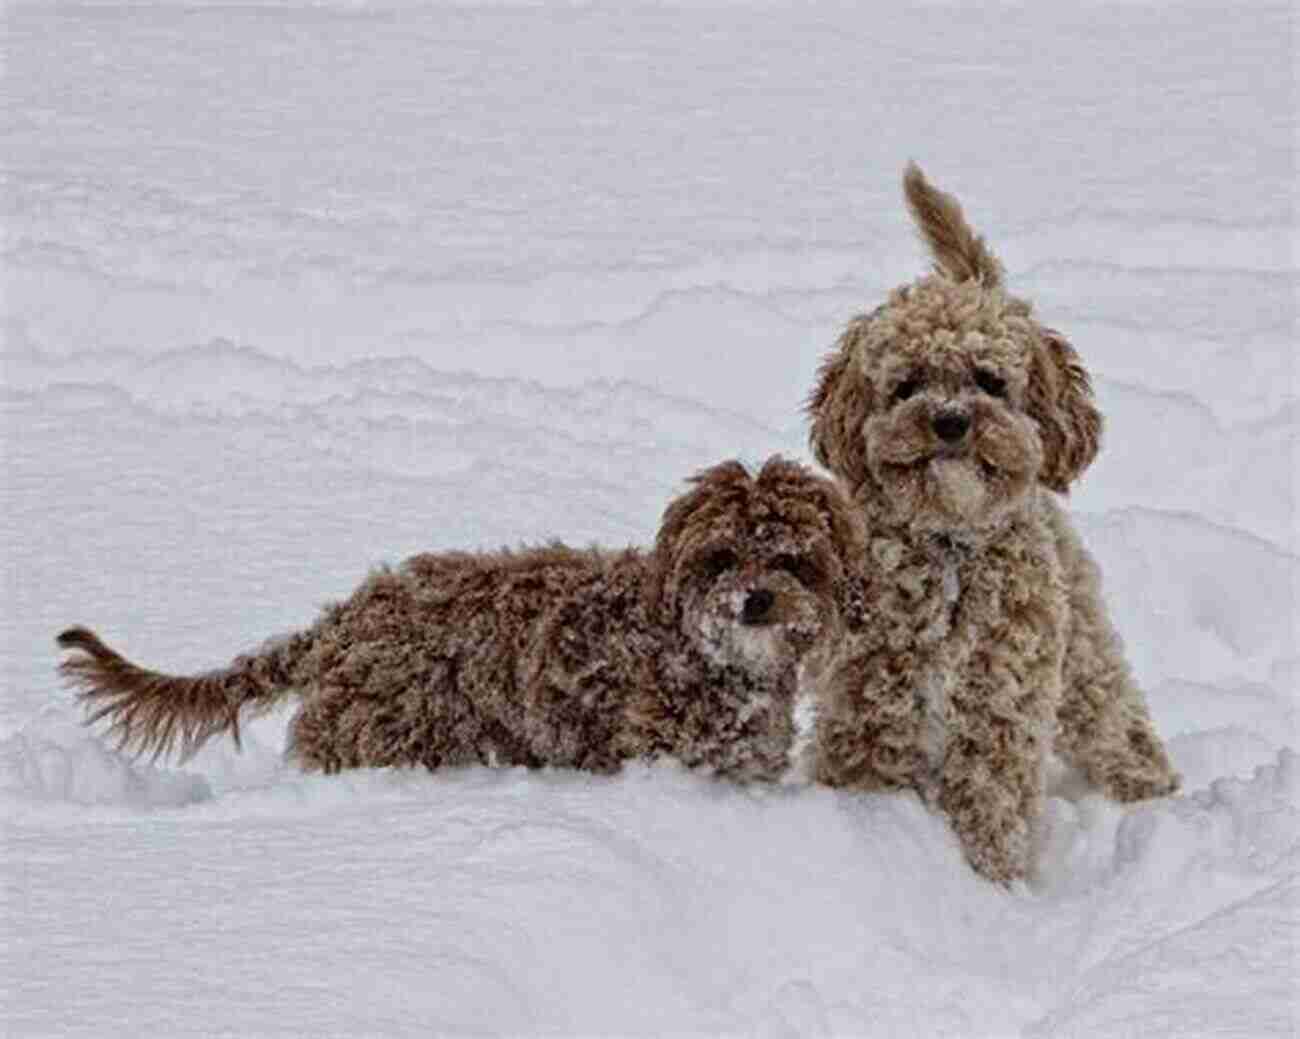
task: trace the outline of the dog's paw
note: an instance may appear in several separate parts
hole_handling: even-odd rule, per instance
[[[969,817],[952,820],[967,860],[974,870],[990,881],[1008,887],[1028,877],[1031,854],[1030,828],[1028,821],[1010,812],[984,814],[979,820]]]

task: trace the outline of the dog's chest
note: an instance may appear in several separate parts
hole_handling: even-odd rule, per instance
[[[906,545],[894,539],[879,539],[871,545],[879,568],[865,594],[860,625],[870,639],[883,642],[889,651],[911,655],[932,653],[937,646],[948,640],[963,600],[966,581],[964,560],[957,549],[936,551]]]
[[[878,590],[889,605],[890,655],[910,678],[916,744],[931,775],[943,765],[958,713],[984,709],[967,695],[976,686],[1011,702],[1031,687],[1051,685],[1047,667],[1050,647],[1060,642],[1063,591],[1050,546],[1029,537],[1002,545],[966,546],[950,544],[913,545]],[[998,681],[989,687],[992,662],[997,661]]]
[[[938,771],[944,759],[954,727],[953,700],[962,687],[982,642],[996,637],[994,620],[1003,590],[1000,569],[979,553],[959,545],[930,544],[909,546],[892,572],[892,588],[881,588],[892,608],[888,609],[891,648],[909,669],[916,743],[930,772]]]

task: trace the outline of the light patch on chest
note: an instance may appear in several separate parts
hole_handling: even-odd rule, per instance
[[[798,672],[796,692],[792,707],[792,739],[787,755],[786,766],[777,780],[784,785],[801,785],[811,783],[814,778],[818,700],[813,684],[805,674],[805,667],[801,665]]]
[[[941,768],[946,751],[949,731],[948,708],[949,696],[954,677],[946,653],[937,653],[917,690],[922,713],[920,728],[920,747],[932,772],[936,772]],[[943,634],[946,635],[951,623],[951,616],[961,593],[960,580],[956,560],[948,557],[944,562],[941,587],[944,606],[943,615]]]
[[[737,713],[737,723],[742,726],[746,724],[757,714],[761,712],[766,712],[771,708],[772,700],[768,693],[762,692],[755,694],[740,707]]]
[[[951,609],[956,603],[960,595],[960,577],[955,559],[950,557],[945,560],[942,578],[942,587],[944,602]]]

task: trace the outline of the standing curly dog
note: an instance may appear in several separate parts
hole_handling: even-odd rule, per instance
[[[819,777],[832,785],[865,788],[914,787],[947,814],[974,868],[1003,883],[1027,874],[1031,823],[1041,807],[1046,756],[1053,749],[1110,797],[1125,802],[1174,792],[1179,785],[1101,600],[1099,575],[1057,499],[1095,458],[1102,425],[1084,368],[1066,339],[1035,321],[1030,304],[1005,292],[1001,265],[965,222],[956,200],[932,187],[913,163],[904,176],[905,197],[935,260],[934,273],[895,290],[882,307],[852,320],[822,367],[809,403],[811,444],[818,459],[838,476],[862,510],[868,529],[867,570],[849,619],[860,647],[830,683],[818,720]]]
[[[772,780],[808,775],[812,761],[812,689],[842,639],[838,607],[847,559],[862,546],[860,519],[835,485],[792,462],[773,457],[754,478],[737,462],[722,463],[695,476],[692,488],[668,506],[653,550],[610,553],[555,545],[518,551],[424,554],[371,576],[348,600],[327,608],[315,625],[206,675],[178,678],[142,669],[125,660],[83,627],[62,632],[58,644],[77,653],[60,667],[80,688],[92,722],[105,718],[124,746],[141,751],[191,753],[217,733],[230,732],[238,743],[240,711],[300,695],[303,704],[291,724],[289,755],[305,769],[331,771],[362,766],[487,764],[554,765],[608,772],[628,759],[666,756],[735,778]]]

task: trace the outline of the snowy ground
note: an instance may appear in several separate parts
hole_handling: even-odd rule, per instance
[[[1295,1034],[1300,792],[1297,458],[1294,16],[1286,3],[959,8],[927,3],[846,7],[152,2],[7,4],[3,10],[3,615],[0,619],[0,803],[4,822],[0,1016],[6,1035],[737,1034],[775,1036],[1278,1036]],[[1008,894],[974,877],[943,824],[911,798],[727,787],[664,766],[608,778],[482,770],[302,777],[280,764],[285,716],[262,718],[242,755],[215,745],[180,770],[129,763],[84,729],[53,672],[55,631],[88,622],[141,662],[196,671],[307,620],[377,563],[423,550],[561,536],[572,542],[644,542],[684,474],[726,456],[806,455],[799,404],[844,320],[925,266],[898,196],[907,157],[958,194],[1048,323],[1067,331],[1096,374],[1109,445],[1071,500],[1153,710],[1187,783],[1183,797],[1128,809],[1078,794],[1050,802],[1035,884]]]

